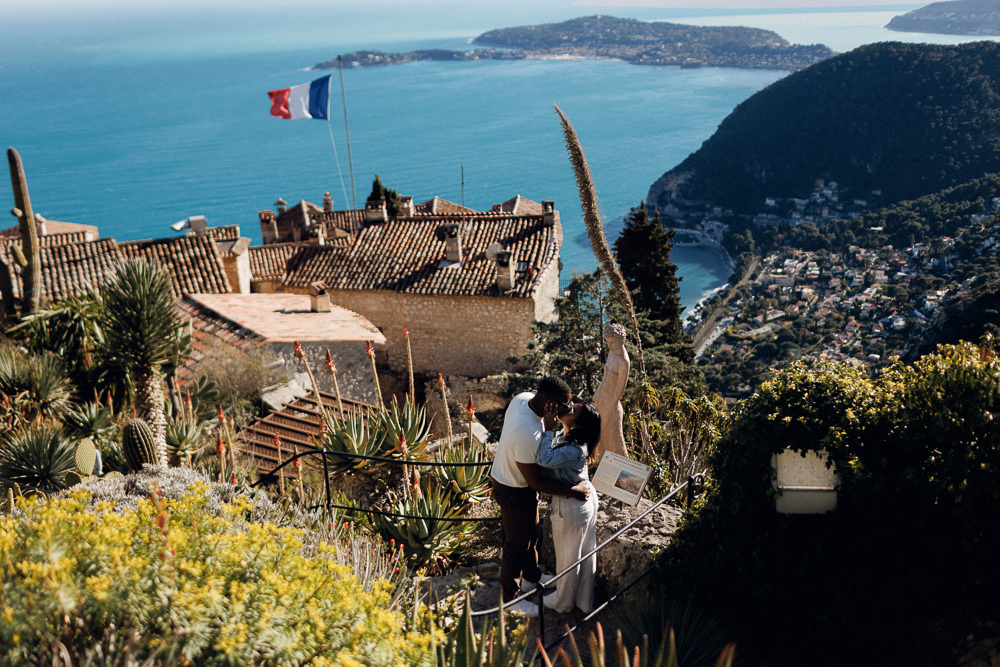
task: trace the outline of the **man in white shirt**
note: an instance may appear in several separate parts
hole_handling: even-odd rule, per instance
[[[535,393],[525,392],[514,397],[506,409],[503,427],[491,472],[494,499],[500,508],[503,531],[503,547],[501,557],[500,580],[504,600],[510,600],[523,591],[533,590],[541,579],[537,548],[539,535],[538,493],[585,499],[591,491],[589,483],[584,482],[572,487],[550,478],[543,478],[536,460],[539,444],[544,430],[543,419],[548,405],[556,407],[559,415],[573,409],[570,386],[559,377],[549,376],[542,379]],[[514,607],[529,615],[537,615],[537,605],[526,600]]]

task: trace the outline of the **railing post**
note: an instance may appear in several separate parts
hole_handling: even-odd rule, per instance
[[[687,486],[686,493],[686,505],[689,510],[694,500],[695,495],[699,489],[702,477],[702,473],[696,473],[698,474],[688,475],[686,482]]]
[[[331,503],[329,479],[328,464],[325,449],[322,453],[323,463],[323,468],[325,488],[325,495],[326,501],[325,508],[328,520],[330,516],[330,507]]]
[[[545,591],[542,582],[540,577],[536,587],[538,595],[538,622],[539,626],[538,633],[539,640],[544,647],[545,643],[544,599]]]

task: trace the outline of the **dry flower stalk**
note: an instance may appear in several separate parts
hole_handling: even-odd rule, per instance
[[[565,138],[578,187],[584,220],[591,246],[598,260],[610,279],[616,294],[624,306],[633,328],[638,353],[640,376],[644,382],[646,373],[637,319],[630,291],[610,249],[600,215],[596,188],[593,182],[593,178],[583,150],[572,124],[559,107],[553,105],[561,120]]]
[[[303,349],[298,341],[295,341],[294,346],[295,353],[302,362],[307,372],[322,421],[327,421],[328,417],[319,389],[307,360]]]
[[[449,406],[448,408],[447,390],[445,382],[441,373],[438,373],[438,385],[441,392],[444,409],[444,414],[447,427],[448,442],[450,443],[453,436],[452,423],[451,425]]]
[[[375,387],[376,391],[377,405],[380,410],[386,409],[382,396],[375,360],[375,352],[372,344],[369,340],[366,344],[367,353],[371,364]]]
[[[415,394],[415,382],[414,378],[412,354],[408,329],[404,327],[403,334],[406,341],[408,370],[409,388],[409,393],[410,401],[415,404],[416,399]]]
[[[343,422],[345,415],[337,375],[337,370],[334,363],[332,355],[327,347],[326,354],[326,366],[333,382],[338,408],[340,418]]]

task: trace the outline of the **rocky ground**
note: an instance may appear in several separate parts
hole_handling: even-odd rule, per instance
[[[674,506],[660,505],[598,553],[598,571],[595,595],[596,608],[651,566],[656,553],[668,544],[683,511]],[[498,522],[484,522],[478,527],[474,536],[466,545],[458,567],[447,575],[434,579],[433,586],[443,601],[462,595],[466,585],[470,589],[473,610],[478,611],[496,608],[499,598],[499,555],[502,536]],[[565,615],[546,609],[542,615],[544,626],[544,643],[550,646],[557,641],[561,646],[567,643],[563,636],[568,628],[573,628],[578,645],[584,645],[595,621],[602,620],[599,612],[592,621],[585,621],[585,615],[577,610]],[[643,499],[635,509],[607,496],[600,499],[597,540],[599,545],[652,505],[650,501]],[[543,571],[555,574],[555,560],[548,515],[549,507],[547,501],[541,505],[543,538],[540,548],[540,559]],[[479,512],[483,516],[497,516],[499,512],[491,500],[481,506]],[[530,619],[531,631],[538,637],[538,619]],[[631,595],[643,590],[641,582],[625,595]],[[481,627],[481,616],[476,627]]]

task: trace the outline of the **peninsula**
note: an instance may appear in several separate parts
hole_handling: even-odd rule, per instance
[[[887,28],[894,31],[973,36],[993,36],[1000,35],[1000,7],[995,0],[952,0],[943,2],[936,2],[895,17],[887,24]]]
[[[361,67],[398,64],[422,60],[448,60],[590,58],[617,59],[636,64],[661,66],[702,67],[707,66],[799,70],[836,54],[824,45],[792,45],[772,31],[745,27],[704,27],[658,22],[649,22],[598,15],[556,23],[491,30],[476,37],[472,43],[486,47],[463,51],[432,49],[400,53],[387,53],[371,50],[357,51],[341,56],[344,67]],[[339,66],[338,58],[316,64],[316,69],[330,69]]]

